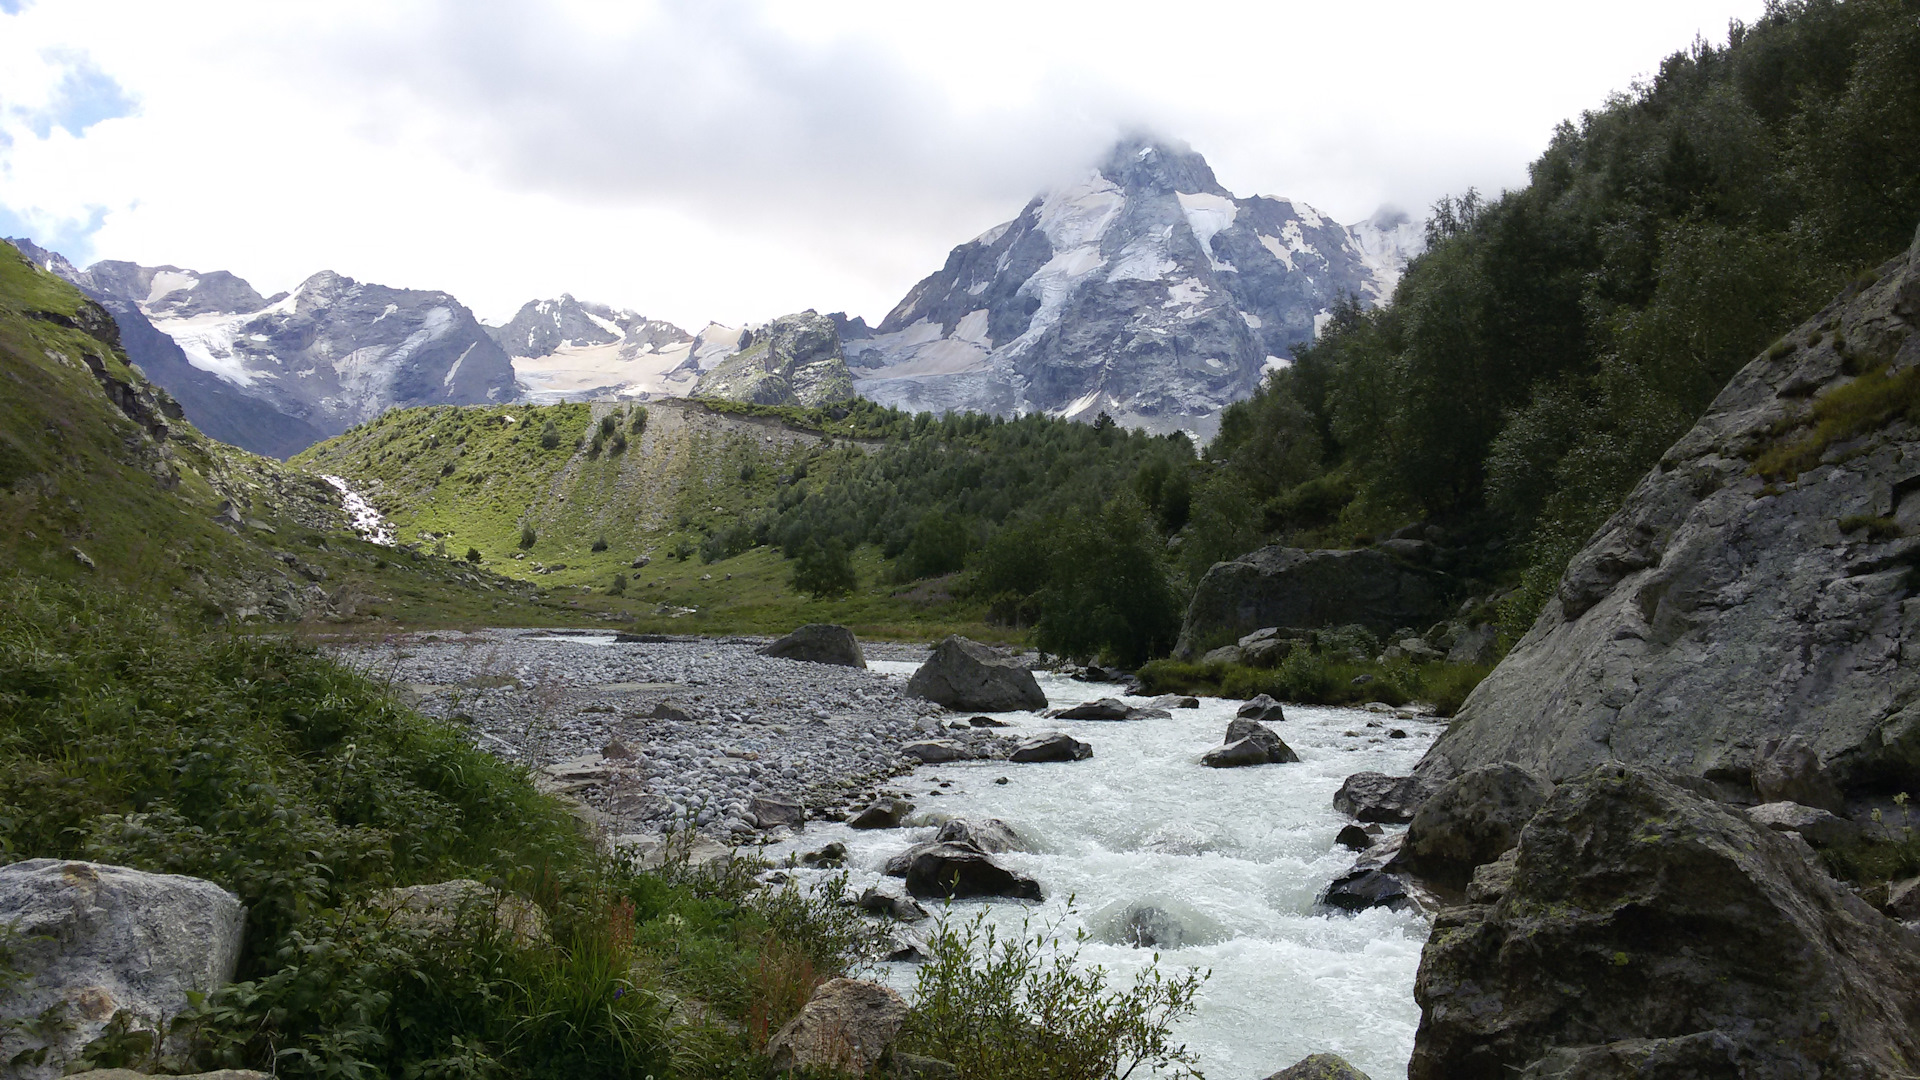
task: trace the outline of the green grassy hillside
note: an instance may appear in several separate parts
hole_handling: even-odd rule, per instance
[[[534,589],[464,566],[367,544],[349,532],[333,489],[316,476],[211,440],[185,421],[173,400],[126,362],[112,317],[68,283],[33,266],[8,244],[0,246],[0,563],[20,576],[152,596],[213,622],[253,620],[539,622],[573,609],[541,604]]]

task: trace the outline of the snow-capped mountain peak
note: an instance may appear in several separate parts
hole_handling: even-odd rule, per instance
[[[1397,221],[1371,223],[1363,239],[1300,201],[1266,197],[1237,198],[1221,186],[1203,157],[1182,143],[1135,136],[1121,141],[1083,178],[1034,198],[1016,218],[951,251],[944,268],[918,283],[869,336],[845,342],[858,393],[899,408],[1017,413],[1036,411],[1086,419],[1103,411],[1133,426],[1211,437],[1223,406],[1251,394],[1266,371],[1290,358],[1293,345],[1311,339],[1338,297],[1348,294],[1370,305],[1389,297],[1408,246]]]

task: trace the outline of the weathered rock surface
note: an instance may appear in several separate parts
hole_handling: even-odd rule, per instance
[[[834,321],[810,310],[776,319],[743,335],[738,350],[699,377],[693,395],[766,405],[820,406],[851,400],[855,395]]]
[[[1264,724],[1285,721],[1284,709],[1281,703],[1266,694],[1260,694],[1242,704],[1236,711],[1236,716]]]
[[[1008,760],[1017,763],[1065,762],[1082,760],[1092,756],[1092,746],[1061,732],[1053,732],[1023,741],[1011,753]]]
[[[1322,1053],[1313,1055],[1271,1076],[1265,1080],[1371,1080],[1367,1075],[1336,1054]]]
[[[995,712],[1044,709],[1048,703],[1031,671],[1018,661],[984,645],[956,635],[945,638],[909,680],[907,692],[956,710]]]
[[[1796,833],[1816,848],[1846,844],[1859,838],[1862,829],[1854,822],[1822,809],[1791,802],[1782,801],[1761,804],[1747,809],[1746,813],[1754,822],[1777,832]]]
[[[880,1063],[906,1019],[908,1007],[898,993],[881,984],[838,977],[819,986],[801,1011],[769,1040],[765,1052],[775,1071],[811,1071],[865,1075]]]
[[[1229,722],[1223,745],[1205,754],[1202,759],[1202,765],[1218,768],[1297,762],[1299,757],[1277,734],[1257,721],[1242,717]]]
[[[859,668],[866,668],[865,657],[858,640],[850,629],[840,625],[815,623],[801,626],[761,648],[760,652],[767,656]]]
[[[1909,381],[1920,364],[1920,237],[1912,249],[1882,267],[1873,284],[1853,287],[1742,370],[1573,560],[1534,626],[1472,695],[1417,771],[1444,777],[1496,760],[1512,760],[1563,779],[1610,760],[1656,766],[1737,785],[1768,781],[1756,773],[1769,742],[1800,737],[1839,792],[1912,789],[1920,776],[1920,606],[1914,599],[1913,565],[1920,552],[1920,431],[1895,408],[1888,419],[1826,446],[1807,442],[1816,410],[1866,370]],[[1756,459],[1798,446],[1808,448],[1801,461],[1758,476]],[[1822,805],[1818,794],[1778,789],[1766,796]]]
[[[1503,895],[1496,902],[1449,909],[1437,918],[1415,982],[1422,1018],[1409,1068],[1409,1080],[1489,1080],[1513,1076],[1894,1077],[1910,1072],[1920,1046],[1920,938],[1874,911],[1819,870],[1793,840],[1756,825],[1740,812],[1645,771],[1613,763],[1562,783],[1522,834]]]
[[[908,890],[915,897],[953,898],[958,899],[992,896],[1039,900],[1042,891],[1037,882],[999,866],[978,848],[966,843],[937,843],[915,849],[904,874]]]
[[[1133,709],[1118,699],[1109,697],[1081,703],[1073,706],[1048,711],[1047,716],[1060,719],[1091,721],[1123,721],[1130,718]]]
[[[887,797],[876,800],[847,822],[849,827],[862,830],[895,828],[899,827],[904,819],[914,808],[912,803],[902,799]]]
[[[547,943],[548,939],[545,915],[540,908],[524,898],[497,890],[472,879],[455,879],[444,882],[389,889],[374,896],[373,905],[391,913],[393,923],[433,933],[447,932],[465,920],[488,920],[522,946]]]
[[[949,740],[920,740],[902,745],[901,752],[924,763],[933,764],[966,759],[973,756],[967,747]]]
[[[870,887],[862,892],[858,900],[859,907],[868,912],[907,922],[919,921],[928,917],[928,912],[912,898],[877,887]]]
[[[780,796],[763,795],[751,798],[748,802],[748,813],[759,828],[768,829],[783,827],[799,832],[805,828],[805,808],[799,801]]]
[[[977,820],[956,818],[945,822],[937,835],[937,842],[959,842],[970,843],[989,854],[1026,849],[1015,830],[1009,824],[997,817]]]
[[[0,1003],[0,1061],[16,1062],[10,1075],[32,1080],[54,1077],[121,1012],[135,1030],[158,1030],[189,1006],[189,993],[211,993],[232,979],[240,953],[245,912],[237,897],[209,881],[184,876],[155,874],[93,862],[35,859],[0,867],[0,926],[11,927],[9,965],[25,977]],[[60,1027],[44,1034],[5,1025],[8,1020],[33,1020],[50,1008],[63,1018]],[[33,1055],[43,1047],[47,1052],[38,1063],[15,1055]]]
[[[1446,582],[1441,575],[1409,565],[1376,549],[1311,551],[1271,545],[1227,562],[1216,563],[1201,579],[1187,612],[1175,654],[1190,659],[1204,640],[1271,627],[1311,629],[1358,623],[1380,637],[1398,628],[1429,625],[1445,616]]]
[[[1498,763],[1472,769],[1439,788],[1421,804],[1410,824],[1394,866],[1431,882],[1454,889],[1465,889],[1477,866],[1494,860],[1517,843],[1522,829],[1546,802],[1554,788],[1542,776],[1510,763]]]
[[[1424,797],[1439,784],[1414,777],[1394,777],[1374,772],[1363,772],[1351,775],[1342,784],[1333,798],[1334,808],[1363,822],[1403,824],[1411,821]]]

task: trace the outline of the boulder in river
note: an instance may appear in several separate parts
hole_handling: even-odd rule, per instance
[[[1260,723],[1284,722],[1286,718],[1282,704],[1268,695],[1263,693],[1243,703],[1236,711],[1236,716]]]
[[[943,824],[937,835],[936,842],[961,842],[970,843],[987,853],[992,854],[1025,849],[1018,835],[1003,819],[989,818],[977,820],[954,818]]]
[[[1265,1080],[1371,1080],[1368,1076],[1338,1055],[1329,1053],[1313,1054],[1290,1067],[1270,1076]]]
[[[1201,763],[1207,767],[1219,768],[1297,762],[1299,757],[1275,732],[1254,720],[1237,718],[1229,724],[1223,745],[1205,754]]]
[[[990,647],[953,634],[937,644],[930,658],[918,668],[908,682],[908,693],[957,710],[996,712],[1045,709],[1047,701],[1031,671],[1018,661]]]
[[[1375,843],[1375,836],[1368,833],[1361,825],[1349,824],[1341,827],[1334,841],[1339,845],[1353,851],[1364,851]]]
[[[1358,623],[1382,638],[1399,628],[1429,625],[1446,616],[1447,579],[1433,571],[1410,565],[1376,549],[1314,551],[1270,546],[1212,566],[1200,580],[1185,617],[1175,655],[1191,660],[1204,640],[1238,637],[1263,628],[1319,628]]]
[[[211,882],[186,876],[149,873],[113,865],[54,859],[33,859],[0,867],[0,926],[10,927],[8,967],[21,975],[0,1004],[0,1060],[11,1061],[9,1076],[40,1080],[57,1076],[120,1014],[134,1031],[161,1031],[190,1005],[189,994],[210,994],[232,980],[240,953],[245,910],[237,897]],[[59,1018],[53,1027],[34,1023],[45,1013]]]
[[[1046,715],[1052,718],[1087,721],[1123,721],[1131,718],[1132,709],[1122,701],[1109,697],[1086,702],[1071,706],[1048,711]]]
[[[1427,793],[1438,786],[1438,782],[1428,782],[1416,777],[1394,777],[1375,772],[1362,772],[1348,776],[1333,798],[1334,808],[1363,822],[1399,824],[1410,822]]]
[[[1682,772],[1760,794],[1837,811],[1830,794],[1774,785],[1766,747],[1798,736],[1839,795],[1905,790],[1920,779],[1920,663],[1915,663],[1914,564],[1920,553],[1920,429],[1896,403],[1920,377],[1920,238],[1743,367],[1572,559],[1533,626],[1468,698],[1416,771],[1444,779],[1482,763],[1511,760],[1560,780],[1612,761]]]
[[[905,874],[908,891],[915,897],[961,899],[993,896],[1036,900],[1041,899],[1041,889],[1036,881],[999,866],[984,852],[968,843],[936,843],[919,849],[912,855]]]
[[[1198,709],[1199,701],[1197,697],[1189,695],[1167,694],[1154,698],[1148,704],[1154,708],[1170,710],[1175,709]]]
[[[820,985],[797,1015],[770,1039],[764,1051],[775,1072],[802,1072],[808,1075],[849,1074],[863,1077],[877,1068],[898,1035],[909,1010],[904,1000],[893,989],[874,982],[837,978]]]
[[[769,643],[758,650],[761,654],[773,657],[859,668],[866,668],[863,651],[853,632],[846,627],[833,624],[814,623],[800,626],[788,634]]]
[[[1082,760],[1092,756],[1092,746],[1062,732],[1052,732],[1025,740],[1016,747],[1009,756],[1010,761],[1018,763],[1061,762]]]
[[[1547,800],[1554,786],[1542,777],[1515,764],[1502,762],[1473,769],[1445,784],[1423,802],[1413,818],[1393,867],[1451,889],[1464,889],[1478,865],[1492,861],[1517,843],[1521,830]]]
[[[871,913],[883,915],[900,921],[913,922],[928,918],[928,912],[912,898],[878,887],[869,887],[862,892],[858,900],[859,907]]]
[[[1910,1074],[1920,1055],[1920,938],[1880,914],[1827,875],[1797,842],[1649,770],[1609,764],[1562,783],[1522,833],[1509,882],[1497,901],[1448,909],[1437,917],[1414,986],[1423,1013],[1408,1071],[1410,1080],[1490,1080],[1514,1076],[1892,1077]]]
[[[849,828],[864,830],[897,828],[914,808],[914,804],[903,799],[884,797],[876,800],[848,821]]]
[[[1387,907],[1398,911],[1414,905],[1402,880],[1396,876],[1377,868],[1353,869],[1332,882],[1318,900],[1322,904],[1345,912],[1357,912],[1375,907]]]

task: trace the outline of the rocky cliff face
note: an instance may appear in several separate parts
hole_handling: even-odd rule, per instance
[[[263,297],[245,281],[223,270],[209,273],[107,260],[80,271],[58,255],[18,239],[12,242],[33,262],[73,282],[115,314],[131,359],[182,402],[187,418],[209,434],[253,451],[281,458],[390,408],[434,404],[475,404],[512,399],[516,392],[511,361],[467,309],[448,294],[364,284],[328,271],[312,276],[293,293]]]
[[[737,351],[700,376],[693,395],[769,405],[821,406],[846,401],[854,396],[851,378],[841,352],[841,342],[833,321],[810,310],[781,318],[741,334]]]
[[[847,334],[849,363],[860,395],[905,409],[966,410],[1003,414],[1037,411],[1090,420],[1102,411],[1131,426],[1212,436],[1220,408],[1251,393],[1266,370],[1289,359],[1293,344],[1312,339],[1322,318],[1342,294],[1373,304],[1389,296],[1400,267],[1419,241],[1403,221],[1388,215],[1361,236],[1297,201],[1263,197],[1237,198],[1220,185],[1203,158],[1178,142],[1123,140],[1085,180],[1031,200],[1018,217],[953,250],[943,268],[920,282],[869,336]]]
[[[1812,782],[1855,796],[1920,788],[1920,401],[1920,242],[1881,269],[1872,283],[1856,285],[1741,371],[1575,559],[1537,623],[1465,704],[1453,726],[1419,765],[1422,775],[1443,778],[1483,763],[1508,759],[1563,779],[1607,761],[1660,766],[1745,789],[1780,743],[1811,749]]]

